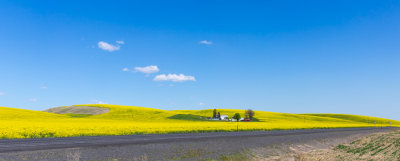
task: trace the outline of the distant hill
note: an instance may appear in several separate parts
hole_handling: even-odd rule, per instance
[[[60,118],[68,118],[67,116],[56,114],[39,111],[30,110],[14,108],[4,107],[0,107],[0,120],[13,120],[30,119],[34,119],[53,118],[55,119]]]
[[[47,112],[62,114],[85,114],[94,115],[89,118],[116,119],[134,119],[138,121],[157,121],[174,120],[197,121],[206,121],[205,118],[212,116],[213,109],[197,110],[174,110],[170,111],[151,108],[133,106],[98,104],[85,104],[83,105],[78,105],[58,107],[45,110]],[[290,120],[296,122],[314,121],[323,122],[332,122],[355,123],[365,123],[369,124],[374,122],[379,123],[383,122],[385,123],[400,124],[399,121],[381,118],[357,115],[339,114],[294,114],[259,111],[255,111],[257,120],[264,122],[281,122]],[[244,118],[244,110],[230,109],[217,109],[222,114],[231,117],[236,113],[240,113]]]
[[[389,123],[396,124],[400,124],[400,122],[396,120],[387,119],[375,117],[365,116],[359,115],[341,114],[305,114],[303,115],[311,116],[326,117],[331,118],[335,118],[345,120],[360,122],[371,124],[391,124]]]
[[[212,121],[205,118],[212,117],[213,109],[197,110],[163,110],[151,108],[132,106],[97,104],[85,104],[52,108],[44,111],[38,111],[4,107],[0,107],[0,139],[19,138],[67,137],[76,136],[120,135],[145,134],[174,133],[207,132],[261,130],[276,130],[297,129],[320,128],[372,127],[381,126],[396,126],[400,127],[400,121],[366,116],[339,114],[293,114],[262,111],[255,111],[255,121],[251,122],[242,122]],[[228,115],[230,119],[237,112],[244,118],[245,111],[236,109],[216,109],[222,115]]]

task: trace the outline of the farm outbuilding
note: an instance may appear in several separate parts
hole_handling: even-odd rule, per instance
[[[220,115],[220,120],[228,120],[229,119],[228,115]]]

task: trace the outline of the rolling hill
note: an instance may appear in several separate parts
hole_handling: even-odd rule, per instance
[[[255,111],[255,117],[258,122],[240,122],[210,121],[204,118],[212,116],[213,109],[199,110],[174,110],[170,111],[150,108],[131,106],[96,104],[85,104],[52,108],[44,111],[36,111],[4,107],[0,107],[0,138],[30,138],[53,137],[87,136],[108,135],[123,135],[157,133],[175,133],[198,132],[229,131],[244,130],[262,130],[320,128],[335,128],[376,126],[374,122],[378,123],[382,126],[400,126],[400,121],[373,117],[353,115],[337,114],[293,114],[259,111]],[[236,113],[240,113],[244,117],[244,110],[226,109],[216,109],[222,114],[231,117]]]

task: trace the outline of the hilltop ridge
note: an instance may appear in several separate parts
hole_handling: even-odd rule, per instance
[[[45,111],[38,111],[13,108],[0,107],[0,138],[6,139],[15,138],[33,138],[87,136],[116,135],[153,134],[178,133],[219,132],[244,131],[285,130],[296,129],[348,128],[355,127],[371,127],[391,126],[400,126],[400,122],[395,120],[365,116],[337,114],[293,114],[262,111],[255,111],[254,121],[248,122],[234,122],[219,120],[208,120],[207,117],[212,117],[213,113],[213,109],[198,110],[163,110],[151,108],[132,106],[97,104],[88,104],[86,105],[78,105],[53,108]],[[223,115],[227,115],[231,118],[233,114],[238,113],[244,118],[245,110],[231,109],[216,109]]]
[[[145,107],[104,104],[84,104],[80,105],[65,106],[47,109],[46,112],[61,114],[88,114],[91,118],[114,119],[131,119],[133,118],[137,121],[163,121],[168,120],[205,121],[204,118],[212,116],[213,109],[195,110],[171,110],[171,111]],[[256,113],[255,118],[262,122],[279,122],[287,120],[298,121],[305,121],[340,122],[347,123],[352,122],[372,124],[374,123],[396,124],[400,124],[400,121],[375,117],[346,114],[294,114],[260,111],[255,111]],[[231,117],[236,113],[240,113],[244,117],[244,110],[234,109],[217,109],[221,114],[225,114]]]

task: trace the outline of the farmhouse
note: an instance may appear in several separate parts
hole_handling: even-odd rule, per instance
[[[229,119],[228,115],[220,115],[220,120],[228,120]]]
[[[213,117],[211,118],[206,118],[209,120],[222,120],[229,121],[229,116],[227,115],[221,115],[219,111],[218,113],[216,109],[214,109],[213,112]]]
[[[229,116],[227,115],[220,115],[214,118],[212,118],[210,117],[206,119],[210,120],[215,120],[213,121],[222,120],[229,120]]]

